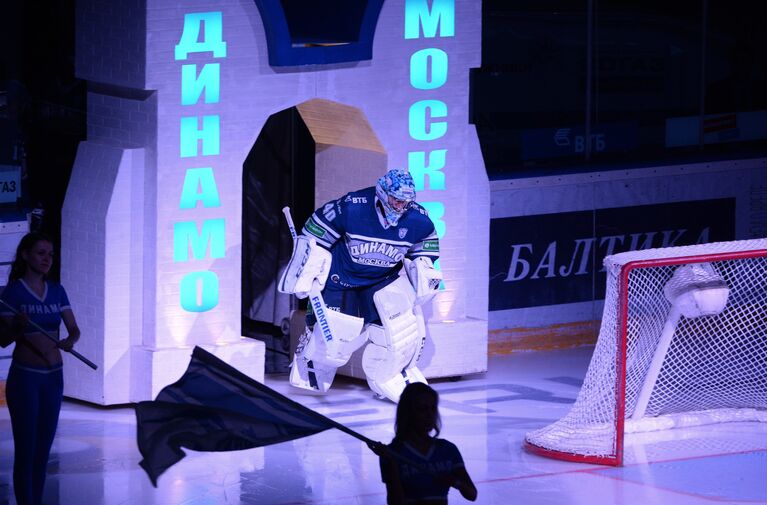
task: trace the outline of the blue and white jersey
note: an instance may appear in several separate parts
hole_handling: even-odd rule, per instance
[[[406,503],[420,503],[427,500],[446,501],[450,487],[445,478],[453,473],[457,469],[465,466],[459,450],[453,443],[445,439],[433,438],[433,443],[425,455],[407,443],[393,441],[388,447],[392,452],[402,455],[406,461],[411,461],[421,466],[421,469],[396,459],[393,464],[398,465],[400,483],[402,487]],[[380,459],[382,479],[383,483],[389,483],[393,479],[389,467]]]
[[[48,281],[45,282],[45,289],[42,297],[38,296],[21,278],[9,283],[2,292],[1,299],[17,311],[27,314],[30,320],[54,335],[58,330],[61,323],[61,312],[71,308],[66,292],[60,284]],[[12,317],[14,313],[4,307],[0,307],[0,316]],[[40,331],[28,324],[24,331],[25,334],[35,333]]]
[[[389,226],[376,208],[376,195],[374,186],[350,193],[317,209],[309,218],[303,228],[302,233],[315,239],[318,244],[330,250],[332,254],[332,264],[328,279],[345,287],[355,287],[368,286],[399,273],[404,258],[428,257],[435,262],[439,257],[439,243],[434,226],[425,209],[413,201],[395,226]]]

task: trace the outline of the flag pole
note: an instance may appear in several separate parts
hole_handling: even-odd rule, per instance
[[[94,370],[98,368],[96,364],[95,364],[73,349],[68,350],[62,349],[66,352],[68,352]],[[29,318],[28,323],[40,332],[58,345],[60,340],[52,335],[36,323]],[[0,299],[0,304],[1,304],[15,315],[20,315],[21,313],[2,299]]]

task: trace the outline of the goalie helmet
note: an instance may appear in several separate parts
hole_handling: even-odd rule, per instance
[[[409,206],[410,202],[415,201],[415,187],[413,179],[409,173],[400,169],[392,169],[379,179],[376,186],[376,194],[383,208],[385,217],[387,221],[391,226],[395,226],[400,218],[405,212]]]

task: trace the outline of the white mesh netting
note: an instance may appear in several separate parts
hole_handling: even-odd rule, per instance
[[[626,252],[605,258],[608,276],[604,310],[598,340],[581,390],[570,412],[557,422],[526,435],[526,442],[543,450],[588,457],[617,457],[618,436],[616,418],[621,397],[625,399],[626,432],[665,429],[676,426],[743,420],[767,421],[767,258],[767,239]],[[681,315],[664,295],[664,287],[681,265],[701,262],[730,289],[725,304],[716,314],[689,318]],[[636,261],[646,262],[641,265],[629,265],[625,335],[620,320],[620,284],[622,267]],[[626,349],[625,372],[625,393],[618,390],[620,364],[618,358],[619,342],[625,338]],[[696,295],[713,284],[687,280],[689,285],[669,290],[675,293],[686,289]],[[653,374],[651,363],[665,332],[670,342]],[[638,402],[638,396],[647,380],[649,397]],[[639,402],[639,419],[631,419]]]

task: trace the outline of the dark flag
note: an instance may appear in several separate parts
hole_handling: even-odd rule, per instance
[[[199,347],[195,347],[187,370],[177,382],[162,389],[155,400],[140,402],[135,407],[137,422],[137,444],[143,459],[140,463],[156,488],[158,476],[185,456],[182,447],[197,451],[217,452],[254,448],[305,437],[332,428],[337,428],[369,444],[373,441],[261,384]]]

